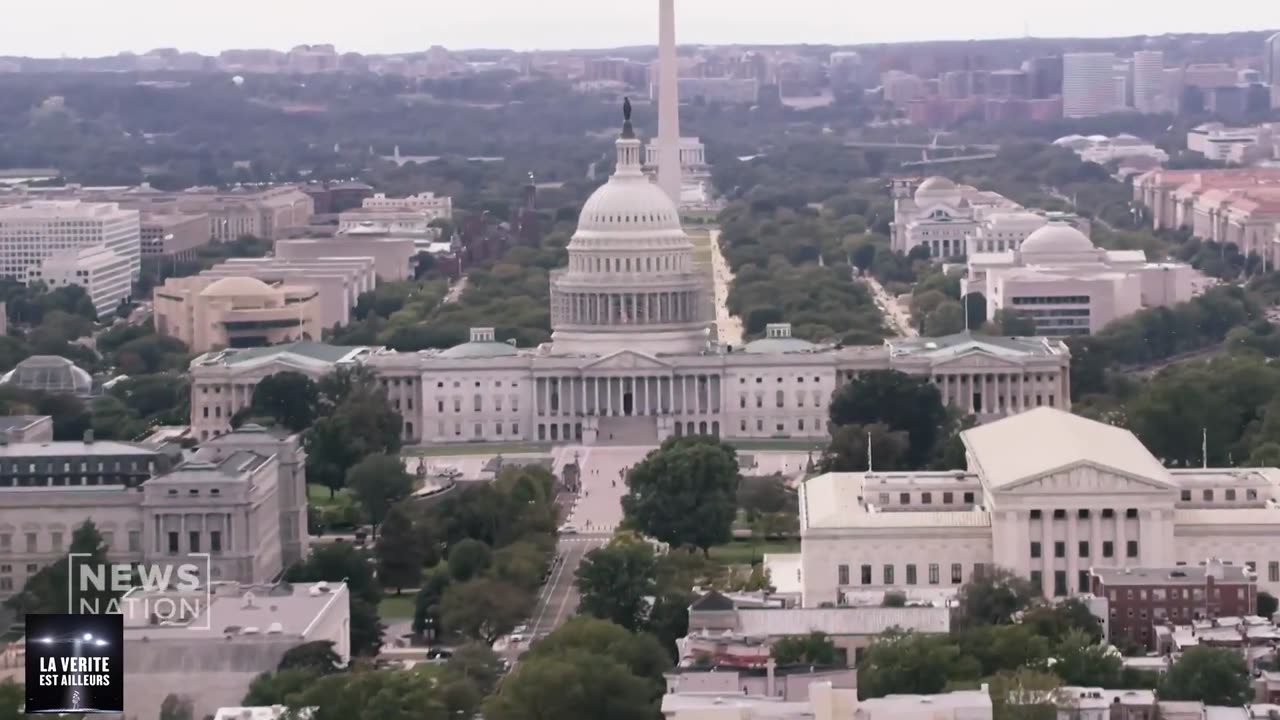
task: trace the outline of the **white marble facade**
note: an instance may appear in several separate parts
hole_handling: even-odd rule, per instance
[[[1275,593],[1280,586],[1280,468],[1166,469],[1127,431],[1053,409],[1043,408],[964,432],[968,470],[939,472],[835,473],[808,480],[802,491],[802,577],[804,605],[839,604],[844,593],[923,587],[956,587],[992,565],[1009,568],[1037,583],[1048,598],[1087,592],[1090,567],[1195,565],[1212,557],[1256,569],[1260,588]]]

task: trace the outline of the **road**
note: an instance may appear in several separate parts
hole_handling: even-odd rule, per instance
[[[868,274],[863,277],[872,292],[874,300],[882,312],[889,326],[898,336],[910,338],[918,337],[919,333],[913,326],[909,315],[875,278]]]
[[[714,300],[716,312],[717,338],[721,344],[739,347],[743,344],[743,325],[741,319],[731,314],[728,309],[728,295],[734,276],[719,245],[720,229],[710,229],[711,256],[714,287]]]

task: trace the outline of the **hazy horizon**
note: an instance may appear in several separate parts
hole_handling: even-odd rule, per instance
[[[211,55],[230,48],[267,48],[283,50],[302,44],[333,44],[340,51],[380,54],[415,52],[437,45],[452,49],[587,50],[656,44],[657,0],[519,0],[487,0],[452,5],[435,0],[369,0],[355,5],[325,0],[229,0],[176,7],[172,0],[66,0],[60,3],[30,3],[6,10],[6,21],[0,28],[0,55],[34,57],[99,57],[169,47]],[[1059,6],[1032,6],[1016,0],[977,0],[964,4],[932,0],[916,0],[909,11],[868,16],[851,0],[788,0],[782,15],[764,3],[747,0],[677,0],[677,34],[679,43],[712,45],[855,44],[1009,39],[1028,36],[1051,38],[1095,38],[1178,33],[1220,33],[1280,28],[1280,4],[1271,0],[1244,0],[1230,13],[1204,13],[1202,7],[1149,1],[1077,0],[1065,14]],[[1257,18],[1245,27],[1236,18]]]

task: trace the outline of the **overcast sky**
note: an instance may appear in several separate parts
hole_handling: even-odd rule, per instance
[[[213,54],[225,48],[267,47],[281,49],[308,43],[333,43],[342,51],[381,53],[421,50],[436,44],[452,49],[480,48],[549,49],[613,47],[656,43],[656,0],[159,0],[0,0],[0,54],[43,57],[111,55],[124,50],[139,52],[162,46]],[[1280,28],[1280,0],[1235,0],[1228,11],[1215,11],[1203,3],[1154,0],[912,0],[903,3],[868,0],[677,0],[679,43],[856,43],[999,38],[1025,35],[1098,37],[1175,32],[1217,32]]]

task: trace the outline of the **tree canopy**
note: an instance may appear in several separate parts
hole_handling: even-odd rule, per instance
[[[694,547],[704,550],[731,539],[731,528],[736,512],[736,493],[740,476],[736,453],[732,447],[709,436],[670,438],[631,469],[627,479],[628,491],[621,502],[628,521],[647,535],[675,546]]]

